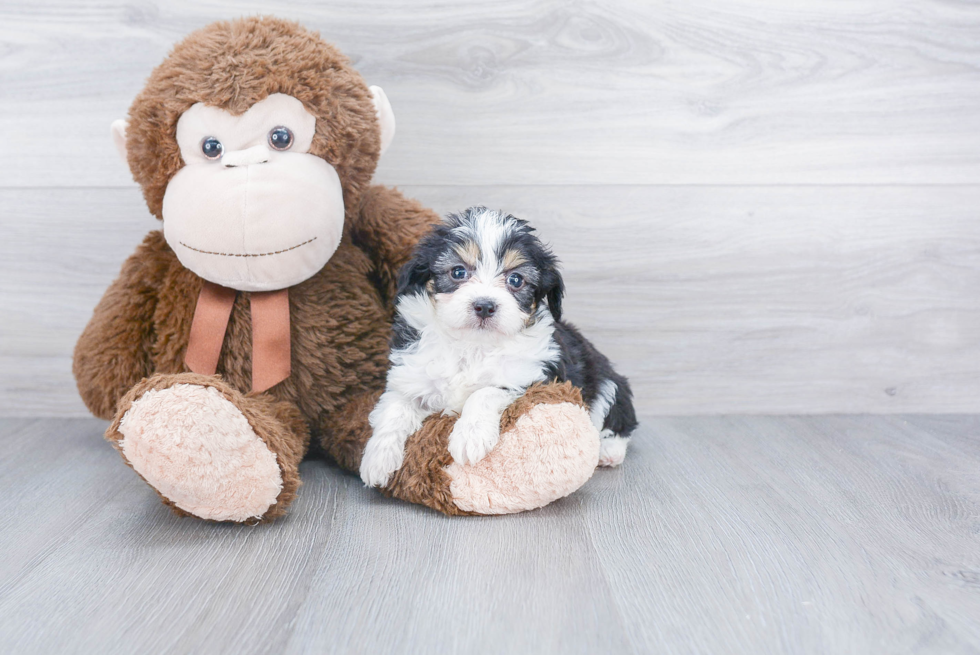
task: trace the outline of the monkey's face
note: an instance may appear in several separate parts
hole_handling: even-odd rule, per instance
[[[345,212],[342,186],[336,170],[323,159],[309,153],[317,121],[298,99],[282,94],[273,94],[251,106],[245,113],[237,116],[218,108],[198,103],[182,114],[177,124],[177,141],[184,164],[167,185],[162,208],[165,237],[183,265],[207,280],[242,291],[262,291],[286,288],[310,278],[326,264],[341,240]]]
[[[252,17],[211,24],[187,36],[153,72],[129,109],[129,120],[116,120],[112,126],[113,141],[142,189],[150,213],[163,220],[165,238],[183,265],[207,280],[242,291],[276,290],[295,285],[317,274],[334,254],[344,230],[345,204],[358,206],[381,156],[394,136],[395,124],[391,107],[380,87],[368,86],[343,54],[314,33],[293,22],[267,17]]]

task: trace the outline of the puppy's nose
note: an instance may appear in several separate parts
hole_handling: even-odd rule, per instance
[[[480,298],[473,302],[473,309],[477,316],[483,319],[492,316],[496,310],[496,305],[494,301],[488,298]]]

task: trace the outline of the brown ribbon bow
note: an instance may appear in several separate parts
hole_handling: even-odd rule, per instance
[[[250,299],[252,326],[252,392],[265,391],[288,377],[291,369],[290,323],[288,289],[267,292],[251,292]],[[238,291],[214,283],[205,281],[197,302],[191,328],[185,360],[187,367],[195,373],[207,375],[215,374],[230,316]]]

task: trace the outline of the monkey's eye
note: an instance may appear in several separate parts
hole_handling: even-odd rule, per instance
[[[518,290],[523,286],[524,282],[524,277],[518,273],[511,273],[507,279],[507,284],[514,290]]]
[[[223,151],[223,147],[220,141],[214,137],[210,136],[204,138],[200,146],[205,157],[212,160],[220,158]]]
[[[465,279],[467,275],[467,269],[463,266],[457,266],[452,268],[450,272],[451,278],[454,280],[461,280]]]
[[[272,129],[269,134],[268,140],[271,148],[281,151],[289,149],[293,142],[293,133],[287,128],[283,126],[279,126]]]

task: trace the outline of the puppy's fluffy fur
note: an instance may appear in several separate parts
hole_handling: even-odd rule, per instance
[[[433,413],[452,412],[460,415],[449,440],[449,452],[457,462],[476,463],[497,444],[501,413],[532,383],[545,380],[570,381],[581,389],[595,425],[601,432],[600,465],[615,466],[622,462],[636,422],[628,380],[614,371],[608,359],[573,327],[560,319],[564,288],[555,258],[524,220],[476,206],[449,218],[419,242],[412,260],[401,271],[386,390],[369,417],[373,433],[366,446],[359,473],[367,485],[383,486],[402,463],[406,439]]]

